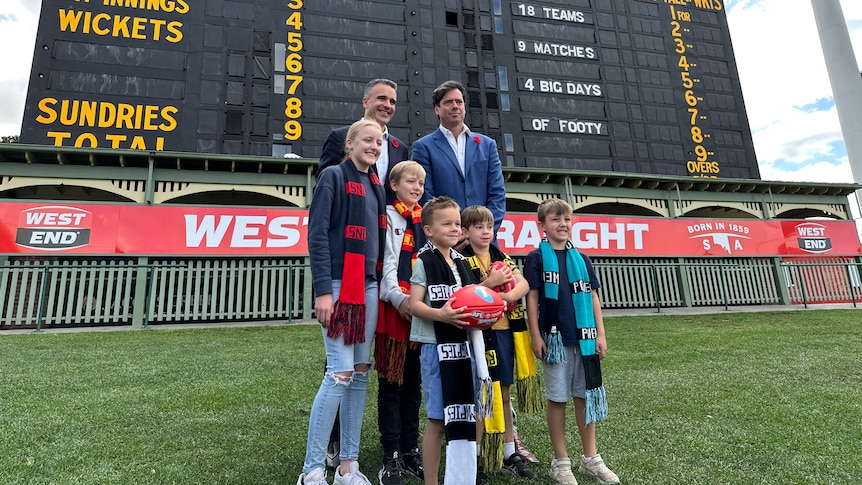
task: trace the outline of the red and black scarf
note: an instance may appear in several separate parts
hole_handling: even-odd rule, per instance
[[[378,375],[393,383],[403,384],[405,356],[409,343],[410,321],[403,319],[397,308],[388,302],[381,302],[381,309],[379,316],[375,339],[374,361]],[[409,295],[410,279],[419,248],[425,245],[426,239],[421,222],[421,205],[415,204],[411,207],[396,199],[392,205],[406,221],[406,225],[397,263],[397,275],[399,288],[403,294]]]
[[[327,336],[334,339],[344,334],[344,343],[348,345],[365,342],[365,269],[366,247],[366,210],[367,196],[360,172],[356,168],[352,161],[348,160],[339,164],[344,176],[347,199],[347,223],[345,227],[345,248],[341,289],[327,331]],[[370,195],[376,198],[378,210],[378,238],[379,246],[375,277],[379,282],[382,270],[382,257],[384,248],[386,223],[384,189],[378,177],[374,171],[369,170],[368,174],[374,193]]]

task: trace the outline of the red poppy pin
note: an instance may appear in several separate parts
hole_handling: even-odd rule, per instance
[[[399,146],[398,140],[392,137],[391,142],[394,148],[398,148]]]
[[[474,136],[473,141],[480,144],[481,140],[479,136]]]

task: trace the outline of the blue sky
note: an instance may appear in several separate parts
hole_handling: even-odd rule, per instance
[[[810,0],[725,0],[733,44],[762,178],[768,180],[835,182],[846,182],[852,179],[812,12]],[[35,0],[1,0],[0,5],[0,86],[0,135],[19,133],[38,19],[39,2]],[[858,65],[862,57],[862,0],[842,0],[841,4],[854,43]]]
[[[813,16],[811,0],[727,0],[725,4],[744,97],[762,178],[769,180],[840,182],[853,181]],[[862,59],[862,2],[855,0],[840,0],[850,32],[858,65]]]

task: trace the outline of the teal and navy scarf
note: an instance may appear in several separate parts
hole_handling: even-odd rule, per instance
[[[584,259],[571,242],[567,240],[566,251],[566,272],[575,314],[575,323],[577,328],[578,342],[586,378],[586,424],[602,421],[607,415],[607,402],[601,375],[600,359],[596,353],[596,342],[597,332],[593,309],[592,288]],[[560,273],[557,255],[545,238],[539,245],[542,258],[544,287],[543,321],[540,326],[548,351],[544,361],[548,364],[556,364],[563,361],[562,349],[563,345],[561,334],[556,328],[561,325],[566,325],[570,323],[557,321],[557,305],[560,293]]]
[[[368,230],[378,231],[378,245],[375,277],[378,282],[381,276],[386,225],[385,199],[383,187],[375,172],[370,170],[367,174],[374,192],[367,195],[361,176],[352,161],[348,160],[340,164],[345,182],[344,189],[347,195],[347,224],[345,228],[345,249],[343,265],[342,283],[338,299],[335,303],[331,322],[327,329],[327,336],[334,339],[344,334],[345,345],[364,342],[366,305],[365,300],[365,277],[366,235]],[[378,223],[377,227],[367,227],[366,216],[367,197],[372,197],[377,200]]]

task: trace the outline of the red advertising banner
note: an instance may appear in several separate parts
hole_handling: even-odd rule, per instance
[[[308,251],[307,231],[308,211],[302,209],[121,205],[114,204],[4,203],[0,206],[0,254],[105,254],[202,256],[207,255],[306,255]],[[854,222],[811,220],[706,220],[587,216],[574,216],[572,239],[576,246],[592,256],[630,256],[645,257],[668,256],[721,256],[862,255],[862,250]],[[526,254],[537,246],[543,235],[533,214],[510,214],[505,218],[498,234],[499,246],[512,255]]]

